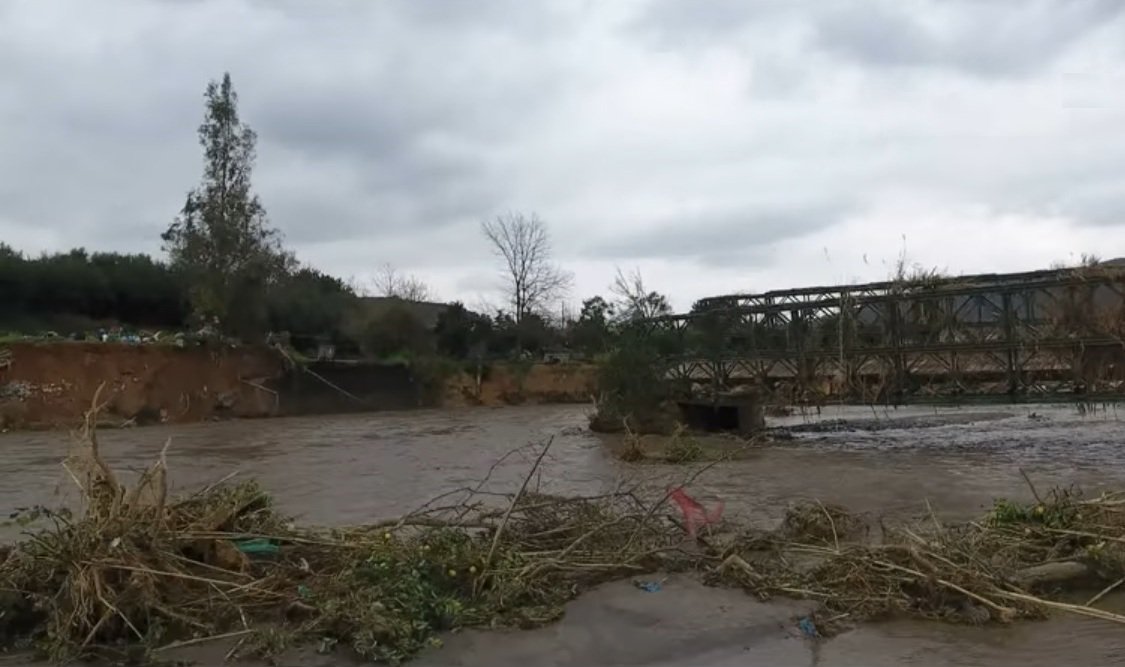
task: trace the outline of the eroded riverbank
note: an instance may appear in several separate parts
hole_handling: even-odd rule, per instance
[[[103,446],[112,464],[136,469],[150,462],[168,436],[174,438],[169,457],[173,480],[180,489],[210,482],[238,469],[263,481],[288,511],[311,523],[359,523],[402,513],[438,493],[480,479],[492,463],[518,443],[554,435],[557,439],[543,468],[543,491],[594,494],[637,474],[673,477],[683,472],[670,466],[631,466],[612,459],[602,439],[583,430],[584,409],[562,407],[493,410],[432,411],[212,424],[103,432]],[[765,525],[778,521],[787,503],[803,498],[817,498],[876,515],[909,516],[924,511],[926,502],[951,519],[973,517],[999,496],[1028,498],[1020,467],[1045,486],[1078,483],[1088,490],[1125,486],[1124,456],[1117,446],[1125,430],[1112,414],[1081,417],[1066,408],[1020,408],[997,412],[913,410],[886,413],[875,430],[834,429],[797,433],[794,440],[759,448],[743,460],[715,466],[696,485],[721,498],[738,518]],[[447,649],[425,658],[431,664],[733,664],[756,660],[781,664],[954,664],[955,650],[991,664],[1053,664],[1076,653],[1043,653],[1045,634],[1065,646],[1076,633],[1083,638],[1081,664],[1111,664],[1122,649],[1119,626],[1072,619],[980,629],[917,622],[863,627],[816,646],[794,634],[787,604],[761,605],[739,593],[696,588],[684,581],[652,594],[614,585],[576,601],[568,618],[558,625],[517,635],[460,635],[449,639]],[[64,451],[64,436],[56,434],[10,434],[0,439],[5,455],[0,466],[0,508],[57,503],[51,491],[63,479],[57,462]],[[498,488],[517,485],[529,462],[514,459],[500,466],[492,477]],[[841,410],[821,415],[829,420],[871,418],[871,412]],[[897,417],[925,416],[926,424],[893,421]],[[655,624],[667,632],[641,631]]]
[[[104,425],[185,424],[233,419],[385,411],[441,406],[590,403],[595,387],[597,366],[585,363],[491,363],[479,368],[462,367],[451,360],[431,360],[418,366],[370,361],[313,361],[296,366],[286,353],[263,346],[192,346],[65,342],[23,342],[4,345],[0,353],[0,432],[31,429],[69,428],[80,422],[100,386]]]

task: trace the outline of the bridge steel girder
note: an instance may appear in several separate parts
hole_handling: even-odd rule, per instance
[[[774,400],[790,402],[901,403],[921,402],[1077,400],[1125,400],[1125,269],[1112,266],[1007,274],[990,274],[809,288],[703,298],[694,313],[650,319],[649,331],[675,332],[681,349],[665,359],[669,377],[722,386],[753,381],[771,392]]]

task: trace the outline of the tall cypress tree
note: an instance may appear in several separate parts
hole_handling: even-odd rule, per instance
[[[258,334],[266,325],[266,290],[292,267],[294,260],[283,248],[279,231],[270,226],[263,206],[251,188],[251,175],[255,159],[256,133],[239,119],[237,95],[232,86],[230,75],[225,73],[221,82],[212,81],[207,85],[205,119],[197,132],[204,151],[204,169],[202,183],[190,192],[180,213],[161,236],[173,267],[183,272],[190,285],[190,296],[193,314],[209,322],[217,319],[223,330],[242,335]]]

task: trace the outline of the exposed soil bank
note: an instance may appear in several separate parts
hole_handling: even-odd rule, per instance
[[[532,404],[590,401],[595,378],[594,366],[573,364],[492,365],[478,378],[462,373],[446,380],[440,391],[428,391],[406,365],[388,364],[314,363],[307,368],[311,373],[289,369],[281,355],[266,347],[186,347],[67,342],[63,343],[17,343],[5,347],[6,354],[0,364],[0,429],[73,427],[80,421],[98,386],[104,383],[105,419],[112,424],[186,423],[218,419],[357,412],[437,406]]]
[[[8,367],[0,369],[0,424],[5,428],[33,428],[73,426],[89,406],[98,385],[105,384],[103,399],[109,401],[105,413],[108,418],[143,423],[180,423],[204,420],[216,416],[249,417],[270,415],[276,411],[277,396],[264,385],[277,379],[285,372],[281,357],[266,348],[180,348],[161,346],[133,346],[93,343],[17,343],[6,348],[11,354]]]
[[[448,381],[443,404],[447,406],[470,406],[475,405],[494,406],[528,404],[592,403],[596,391],[597,367],[592,364],[570,363],[524,365],[514,364],[493,364],[482,371],[479,383],[477,377],[469,374],[462,374]]]

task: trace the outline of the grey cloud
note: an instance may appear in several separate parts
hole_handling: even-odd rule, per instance
[[[759,46],[772,32],[787,31],[802,35],[809,47],[863,66],[944,68],[968,74],[989,77],[1028,75],[1050,64],[1084,35],[1109,25],[1125,38],[1125,26],[1120,23],[1125,4],[1117,0],[925,0],[909,3],[898,0],[802,0],[754,2],[720,0],[704,3],[690,3],[677,0],[651,0],[631,26],[662,48],[709,48],[719,43],[736,44],[763,57]]]
[[[815,20],[816,42],[823,48],[866,65],[900,67],[943,67],[984,76],[1026,75],[1048,65],[1083,35],[1118,20],[1125,5],[1117,0],[1045,0],[1018,2],[948,0],[928,3],[932,13],[905,6],[903,2],[887,3],[866,3],[865,12],[838,5]]]
[[[357,17],[343,23],[337,13],[322,29],[328,32],[341,30],[344,43],[353,43],[362,57],[349,59],[342,69],[333,59],[302,59],[302,65],[288,70],[269,67],[248,72],[255,96],[243,95],[247,117],[259,131],[263,152],[278,146],[303,161],[306,169],[344,164],[355,180],[319,217],[340,238],[448,226],[476,220],[503,206],[506,192],[504,177],[492,163],[491,155],[506,148],[531,129],[567,80],[558,70],[566,65],[545,57],[538,67],[523,67],[516,60],[499,65],[502,42],[473,33],[515,29],[500,18],[512,2],[484,3],[468,14],[464,3],[399,4],[393,12],[371,4]],[[509,16],[517,23],[544,29],[551,12],[533,9],[527,2]],[[280,189],[291,190],[285,200],[305,199],[303,216],[311,216],[321,194],[300,189],[297,180]],[[327,230],[301,228],[291,212],[275,216],[298,240]],[[364,30],[358,31],[352,23],[382,26],[377,49]],[[296,22],[308,5],[282,5]],[[535,55],[540,47],[527,41],[518,46]],[[457,25],[473,30],[456,32]]]
[[[1119,179],[1113,182],[1079,186],[1061,191],[1057,191],[1050,195],[1033,198],[1024,208],[1028,211],[1058,215],[1078,220],[1083,224],[1106,227],[1120,226],[1125,227],[1125,188]]]
[[[244,119],[252,123],[262,141],[299,151],[311,158],[350,156],[356,159],[379,158],[396,159],[409,148],[416,129],[423,129],[435,122],[419,109],[416,114],[388,113],[392,105],[380,104],[370,96],[336,89],[326,94],[321,91],[310,91],[308,96],[302,95],[290,100],[288,94],[280,92],[261,100],[244,97]]]
[[[650,0],[628,25],[630,29],[653,40],[656,45],[664,47],[700,46],[733,36],[755,22],[764,22],[788,15],[795,5],[802,6],[795,0],[762,0],[758,2],[750,2],[743,0],[712,0],[708,2],[684,2],[680,0]]]
[[[467,13],[463,2],[417,9],[415,4],[324,5],[256,3],[172,2],[163,13],[129,13],[101,39],[112,48],[55,49],[31,39],[0,40],[0,57],[11,66],[2,76],[10,95],[0,96],[0,116],[11,133],[0,168],[20,168],[20,178],[0,179],[6,216],[73,232],[66,238],[121,247],[154,249],[160,232],[181,206],[183,194],[198,181],[200,158],[194,132],[202,116],[202,88],[228,68],[242,97],[242,117],[258,131],[260,143],[256,185],[272,218],[294,244],[445,226],[488,215],[504,200],[503,182],[486,162],[491,148],[507,145],[544,107],[561,77],[552,77],[556,67],[547,61],[541,71],[517,65],[496,67],[496,54],[483,47],[490,36],[456,34],[460,21],[479,23],[479,33],[515,28],[498,20],[507,3],[486,3]],[[212,14],[229,8],[234,14],[259,15],[241,41],[221,27],[207,38],[213,47],[197,58],[191,45]],[[513,13],[523,24],[547,26],[546,13],[525,7]],[[34,11],[7,8],[0,11],[16,32],[21,18],[34,20]],[[324,169],[341,177],[332,183],[319,182]],[[137,56],[120,62],[117,51]],[[65,41],[65,21],[56,37]]]
[[[762,262],[770,256],[770,247],[779,241],[811,234],[839,222],[856,209],[853,203],[841,200],[831,200],[812,205],[766,206],[749,204],[741,208],[697,215],[689,215],[667,220],[642,232],[619,234],[603,240],[587,250],[587,256],[604,259],[627,258],[672,258],[693,260],[705,265],[733,266],[750,261]]]
[[[501,283],[501,275],[496,271],[475,271],[462,277],[456,282],[456,286],[459,291],[466,294],[473,294],[489,292],[495,289],[497,285]]]
[[[414,234],[426,230],[440,230],[476,221],[502,205],[505,195],[500,185],[485,174],[474,173],[469,168],[447,171],[425,164],[419,165],[404,161],[397,166],[392,163],[368,166],[374,175],[362,173],[352,181],[316,189],[316,182],[301,178],[301,169],[317,170],[317,162],[304,162],[291,173],[261,180],[260,192],[273,220],[292,241],[299,243],[311,242],[328,237],[338,240],[354,240],[394,234]]]
[[[402,11],[414,22],[443,26],[458,31],[471,28],[508,32],[517,32],[527,37],[553,39],[560,34],[560,23],[574,20],[574,8],[589,7],[589,3],[571,3],[571,8],[557,3],[531,2],[524,0],[476,0],[469,2],[458,0],[432,0],[424,2],[404,2]]]
[[[423,140],[438,136],[478,143],[501,142],[533,121],[558,87],[549,70],[543,74],[518,69],[506,72],[491,65],[490,56],[474,53],[466,57],[448,44],[423,57],[408,43],[400,45],[396,54],[369,52],[372,72],[338,73],[330,60],[297,73],[251,72],[256,88],[254,98],[246,97],[246,105],[257,117],[261,135],[311,155],[341,153],[357,157],[394,159]]]
[[[499,33],[517,32],[536,37],[555,38],[558,34],[559,22],[574,20],[575,10],[589,3],[529,2],[522,0],[428,0],[422,2],[360,2],[329,0],[313,4],[305,0],[248,0],[256,10],[273,12],[304,21],[321,18],[332,22],[345,15],[352,21],[373,17],[377,18],[400,17],[415,28],[434,28],[459,32],[470,30]],[[205,3],[209,0],[164,0],[168,2]]]
[[[241,96],[243,117],[260,133],[256,191],[301,258],[335,274],[358,275],[383,260],[435,278],[462,299],[496,285],[478,221],[507,209],[537,211],[552,226],[560,263],[581,262],[587,283],[605,285],[596,268],[621,263],[677,264],[689,277],[710,267],[783,266],[772,253],[788,238],[808,242],[853,213],[861,218],[889,196],[947,205],[1063,216],[1080,223],[1116,225],[1125,209],[1125,144],[1116,131],[1124,121],[1120,80],[1093,71],[1065,80],[1045,68],[1075,52],[1110,73],[1123,71],[1120,46],[1095,49],[1096,39],[1121,28],[1121,3],[1099,0],[995,2],[916,0],[907,14],[897,4],[819,0],[599,3],[590,0],[373,2],[278,0],[0,2],[0,230],[15,245],[155,251],[161,232],[200,177],[201,156],[196,137],[205,83],[228,69]],[[1094,107],[1079,117],[1062,108],[1073,99]]]
[[[1125,140],[1111,129],[1125,121],[1125,108],[1114,117],[1106,113],[1091,115],[1083,113],[1072,122],[1070,129],[1050,138],[1017,137],[1015,141],[979,142],[977,149],[964,157],[960,168],[940,175],[942,181],[958,189],[961,196],[1003,211],[1029,216],[1053,216],[1065,218],[1080,226],[1111,226],[1125,224],[1125,184],[1120,177],[1125,165]],[[921,181],[937,171],[926,167],[926,160],[939,164],[952,164],[949,153],[931,151],[926,159],[910,164],[901,164],[901,171],[910,171],[912,180]],[[1086,128],[1082,131],[1075,130],[1080,125]]]

